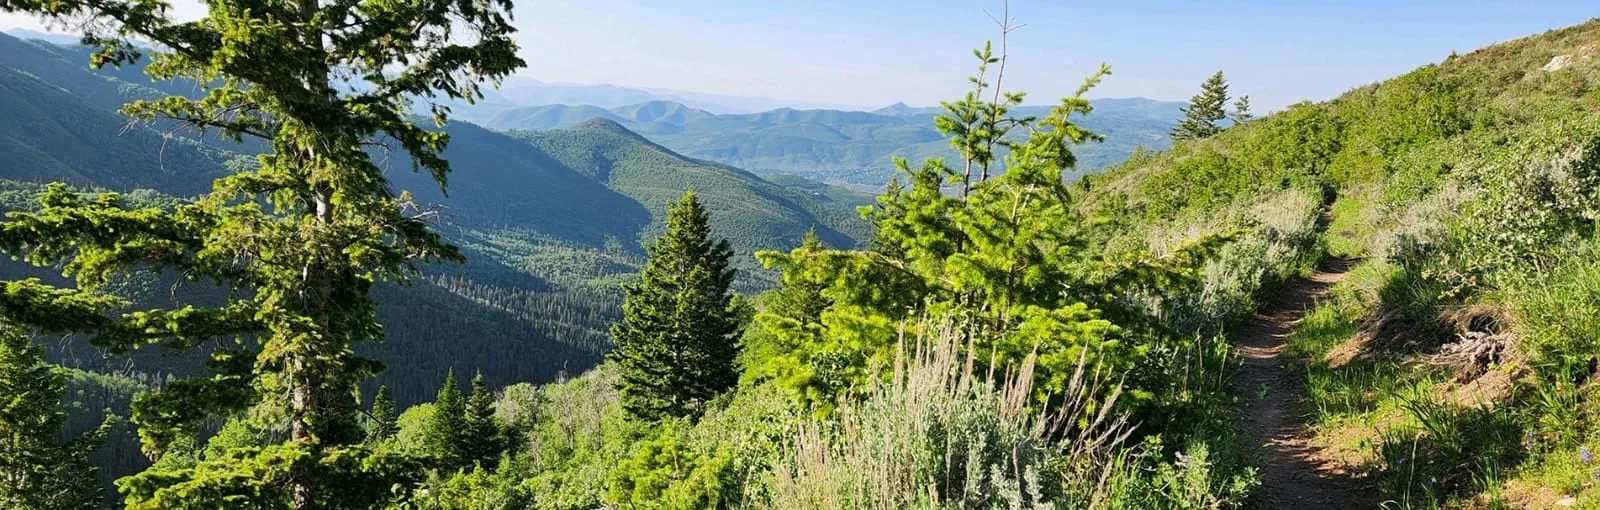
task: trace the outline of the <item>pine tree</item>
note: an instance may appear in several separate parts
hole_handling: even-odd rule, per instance
[[[423,449],[446,470],[453,470],[464,465],[465,453],[461,449],[465,428],[466,403],[459,388],[452,370],[450,370],[437,394],[434,404],[434,412],[423,435]]]
[[[624,317],[611,329],[616,348],[607,357],[619,365],[621,376],[619,384],[624,409],[637,419],[654,420],[670,416],[687,416],[698,412],[703,404],[737,383],[734,361],[740,351],[736,339],[741,326],[738,311],[734,309],[729,288],[735,273],[728,266],[732,251],[726,240],[712,241],[708,214],[691,190],[669,207],[667,231],[648,247],[649,259],[639,282],[625,286]]]
[[[743,338],[741,363],[748,377],[754,380],[770,376],[774,368],[767,365],[775,358],[791,351],[798,345],[811,341],[811,337],[820,330],[822,313],[833,303],[824,293],[830,285],[826,272],[818,271],[809,259],[826,255],[828,249],[816,235],[814,227],[806,233],[801,246],[787,253],[772,251],[757,252],[756,256],[769,269],[780,270],[780,287],[766,294],[765,307],[754,316],[755,327],[750,328]]]
[[[814,324],[820,321],[821,314],[832,302],[822,295],[828,283],[814,274],[808,274],[801,265],[786,265],[780,277],[780,287],[768,302],[764,312],[776,316],[795,320],[803,324]],[[807,231],[799,248],[790,254],[791,257],[802,257],[820,253],[827,249],[816,234],[815,227]]]
[[[184,21],[162,0],[17,0],[0,3],[0,12],[48,17],[86,34],[85,41],[97,46],[91,64],[136,64],[144,51],[152,55],[146,71],[156,80],[184,79],[202,89],[198,96],[135,101],[123,110],[138,119],[178,123],[230,139],[259,138],[266,142],[254,168],[217,179],[207,196],[172,210],[128,210],[113,193],[86,199],[54,185],[43,195],[41,212],[15,215],[0,230],[0,249],[36,265],[60,267],[77,282],[74,288],[54,288],[34,279],[12,282],[0,297],[8,316],[41,330],[89,334],[96,346],[116,354],[147,346],[184,350],[215,338],[238,338],[237,348],[213,354],[213,373],[175,382],[134,401],[132,415],[148,453],[158,455],[175,440],[195,434],[205,419],[247,411],[258,427],[287,429],[287,438],[250,456],[226,456],[193,469],[139,474],[122,485],[129,507],[234,507],[240,502],[297,507],[367,507],[392,496],[395,477],[414,476],[399,458],[358,460],[376,454],[362,448],[354,389],[382,366],[355,353],[354,344],[383,338],[369,292],[375,281],[407,281],[422,262],[462,260],[460,252],[432,232],[407,193],[394,191],[366,146],[382,139],[443,185],[450,167],[442,157],[448,136],[411,123],[409,106],[417,98],[475,99],[485,81],[495,82],[524,64],[516,55],[509,0],[385,2],[362,0],[285,0],[270,2],[208,2],[204,17]],[[99,291],[112,278],[152,266],[232,288],[227,303],[111,314],[126,303]],[[445,123],[449,108],[431,107],[434,123]]]
[[[395,438],[398,432],[397,417],[394,405],[386,386],[380,386],[372,404],[371,423],[368,429],[367,442],[373,444]]]
[[[1071,117],[1089,113],[1092,107],[1084,95],[1111,72],[1104,65],[1041,118],[1006,118],[1004,123],[1025,128],[1029,136],[1008,142],[1004,173],[971,183],[966,194],[952,197],[942,186],[963,176],[932,157],[916,169],[901,157],[895,164],[909,182],[907,187],[894,187],[863,213],[877,229],[871,251],[824,250],[816,255],[799,249],[787,254],[764,252],[756,254],[767,266],[783,268],[785,288],[806,280],[828,284],[817,294],[830,300],[815,326],[767,313],[756,316],[763,329],[772,331],[781,352],[764,364],[761,376],[773,379],[818,414],[827,414],[841,395],[893,371],[904,335],[920,318],[950,316],[1001,334],[975,341],[978,350],[994,370],[1010,370],[1034,355],[1038,388],[1059,388],[1077,359],[1065,354],[1086,346],[1110,352],[1115,348],[1109,325],[1076,294],[1089,294],[1100,262],[1085,260],[1084,221],[1074,213],[1072,194],[1060,176],[1076,164],[1073,146],[1103,138],[1078,126]],[[951,107],[947,123],[959,124],[961,112]],[[968,137],[986,136],[974,130]]]
[[[486,467],[492,467],[497,463],[504,448],[500,428],[495,418],[494,397],[486,386],[481,372],[475,376],[472,382],[472,391],[466,405],[463,417],[463,429],[459,439],[464,464],[479,463]]]
[[[1171,135],[1174,140],[1182,140],[1203,139],[1219,133],[1222,129],[1217,122],[1227,118],[1226,107],[1228,100],[1227,84],[1222,71],[1218,71],[1203,83],[1201,92],[1193,97],[1188,106],[1180,109],[1186,116],[1173,130]]]
[[[74,509],[95,509],[101,505],[101,493],[95,467],[88,459],[88,453],[102,444],[111,422],[109,417],[99,428],[59,444],[55,438],[66,422],[65,413],[58,409],[58,403],[65,392],[65,375],[43,361],[42,349],[36,346],[24,335],[10,327],[0,327],[0,508]]]
[[[1242,124],[1247,122],[1253,118],[1253,114],[1251,113],[1249,100],[1247,95],[1242,95],[1234,102],[1234,111],[1231,118],[1235,124]]]

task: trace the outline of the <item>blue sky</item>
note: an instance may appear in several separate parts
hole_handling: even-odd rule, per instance
[[[1600,15],[1600,1],[1562,0],[1535,2],[1462,0],[1313,2],[1295,1],[1070,1],[1012,0],[1011,15],[1026,26],[1012,33],[1007,85],[1030,92],[1031,103],[1042,103],[1069,92],[1101,61],[1110,63],[1114,73],[1093,95],[1184,100],[1194,93],[1203,79],[1220,68],[1226,72],[1235,94],[1249,94],[1259,110],[1272,110],[1303,99],[1317,100],[1445,58],[1453,50],[1464,52],[1496,42],[1582,22]],[[808,1],[519,0],[515,11],[528,77],[550,82],[601,83],[871,107],[902,101],[921,106],[960,96],[974,63],[969,50],[1000,34],[984,11],[999,14],[1000,0],[902,0]],[[0,15],[0,28],[38,26],[32,19]],[[194,0],[179,0],[180,11],[194,9]]]

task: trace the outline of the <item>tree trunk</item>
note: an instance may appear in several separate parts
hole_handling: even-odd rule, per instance
[[[314,424],[326,428],[329,420],[317,415],[325,408],[323,381],[320,373],[328,367],[314,367],[322,343],[341,337],[330,329],[329,302],[332,295],[331,271],[325,266],[328,262],[313,254],[303,270],[303,288],[298,312],[312,319],[318,327],[321,338],[315,345],[302,347],[288,353],[292,394],[290,414],[292,439],[318,448],[323,435],[312,429]],[[299,0],[300,20],[300,40],[307,48],[323,49],[322,30],[313,23],[320,9],[317,0]],[[312,508],[314,502],[313,484],[306,473],[293,473],[290,477],[295,509]],[[317,224],[326,225],[331,221],[332,213],[329,193],[318,182],[307,182],[312,192],[312,206]],[[332,93],[325,67],[314,66],[301,78],[307,92],[327,94],[326,101],[331,103],[337,99]],[[317,166],[317,154],[315,145],[305,146],[306,179],[311,180],[311,169]],[[314,227],[312,236],[323,230]]]

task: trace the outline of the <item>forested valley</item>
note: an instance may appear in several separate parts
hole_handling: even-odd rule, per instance
[[[160,0],[15,0],[0,11],[49,19],[87,35],[74,45],[0,35],[0,252],[0,478],[0,508],[391,508],[395,509],[792,508],[1543,508],[1600,505],[1600,396],[1600,244],[1600,19],[1447,57],[1397,77],[1258,116],[1219,70],[1188,103],[1094,99],[1114,66],[1089,69],[1072,95],[1041,100],[1009,86],[1007,73],[1036,63],[1005,53],[1014,20],[1002,16],[996,42],[976,41],[969,92],[937,107],[719,113],[658,101],[618,107],[495,104],[494,86],[524,67],[507,1],[386,3],[372,0],[212,2],[198,19],[176,19]],[[1239,378],[1266,368],[1286,374],[1268,383]],[[1293,426],[1262,432],[1264,416]]]

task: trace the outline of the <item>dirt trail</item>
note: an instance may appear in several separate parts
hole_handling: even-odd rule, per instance
[[[1254,501],[1254,508],[1304,510],[1370,508],[1375,506],[1369,492],[1347,476],[1321,469],[1313,458],[1315,450],[1304,427],[1301,403],[1303,372],[1302,363],[1289,355],[1285,343],[1293,328],[1349,269],[1350,261],[1331,259],[1310,277],[1286,282],[1268,300],[1262,310],[1243,330],[1237,341],[1236,349],[1243,359],[1243,366],[1234,381],[1234,394],[1244,403],[1245,421],[1240,424],[1240,431],[1259,459],[1263,480],[1261,492]]]

